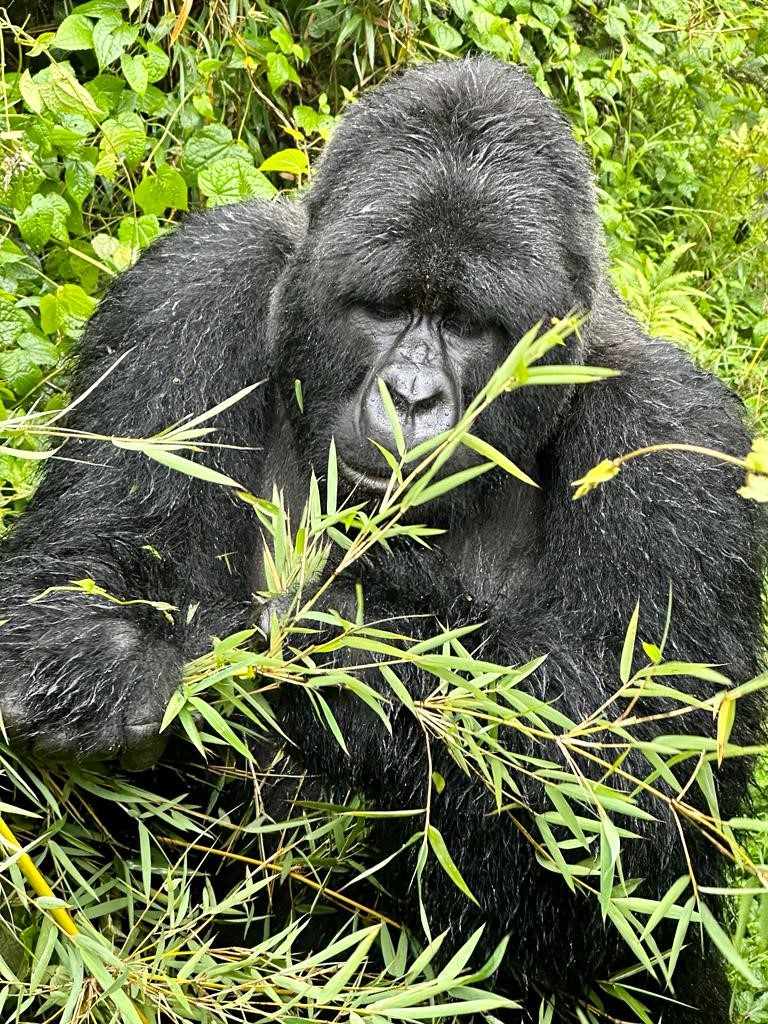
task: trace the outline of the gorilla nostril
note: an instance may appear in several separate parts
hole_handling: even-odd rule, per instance
[[[390,386],[389,391],[395,408],[398,414],[402,416],[407,416],[411,410],[411,404],[407,398],[403,396],[400,392],[391,387]]]
[[[414,415],[418,416],[432,412],[440,411],[443,407],[447,409],[450,403],[446,394],[443,390],[437,390],[432,394],[415,402],[412,407]]]
[[[386,385],[398,413],[412,415],[427,411],[446,400],[450,390],[445,374],[429,366],[417,366],[410,362],[405,364],[395,363],[386,368],[381,378]]]

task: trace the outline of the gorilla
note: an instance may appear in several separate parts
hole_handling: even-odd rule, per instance
[[[437,625],[483,623],[473,641],[486,659],[511,667],[548,655],[524,686],[579,722],[616,692],[623,637],[638,600],[644,637],[658,644],[665,630],[667,659],[716,663],[737,683],[754,677],[761,661],[764,526],[757,506],[737,496],[739,470],[683,452],[633,460],[613,482],[574,504],[570,483],[606,456],[662,442],[690,443],[742,454],[751,444],[739,402],[725,386],[667,343],[646,338],[609,285],[591,172],[564,119],[522,71],[483,57],[414,68],[372,92],[346,113],[321,159],[310,188],[296,200],[255,201],[190,217],[112,284],[82,340],[72,430],[141,437],[214,406],[256,380],[264,384],[218,415],[216,466],[259,496],[282,487],[292,508],[301,508],[313,469],[322,476],[334,437],[343,496],[376,505],[390,472],[374,441],[393,450],[395,431],[377,383],[385,381],[409,447],[450,428],[525,331],[577,312],[583,326],[544,361],[602,366],[620,373],[590,386],[531,387],[501,396],[473,428],[540,483],[536,490],[497,469],[419,510],[419,520],[443,531],[426,550],[404,541],[359,563],[354,579],[337,579],[328,606],[343,609],[361,580],[368,619],[405,618],[411,636],[433,635]],[[252,594],[260,589],[261,536],[253,510],[220,487],[173,472],[138,454],[79,437],[69,441],[4,547],[0,586],[0,709],[9,736],[43,761],[117,759],[130,770],[147,767],[162,755],[161,718],[186,661],[252,620]],[[601,919],[596,899],[574,892],[538,862],[526,837],[493,807],[485,790],[436,749],[434,766],[447,782],[430,811],[478,905],[465,899],[437,863],[424,867],[421,894],[434,932],[446,929],[455,945],[484,923],[487,947],[511,935],[497,983],[536,1015],[540,997],[557,997],[556,1019],[569,1019],[581,991],[634,961]],[[351,787],[385,810],[424,806],[423,740],[405,707],[393,713],[391,736],[355,696],[340,691],[333,705],[349,749],[344,753],[298,696],[275,704],[298,762],[330,786]],[[640,894],[657,899],[695,862],[699,883],[723,885],[722,856],[691,830],[682,844],[668,804],[659,801],[639,840],[626,844],[624,877],[644,880]],[[651,977],[629,979],[660,997],[652,1005],[658,1020],[726,1024],[730,990],[718,955],[695,940],[680,955],[671,1002]],[[735,815],[746,802],[750,763],[731,757],[715,773],[722,815]],[[749,745],[760,736],[760,700],[741,700],[731,739]],[[87,576],[126,604],[56,588]],[[417,920],[408,864],[393,891],[403,893],[402,917]],[[702,713],[677,718],[674,728],[711,734],[712,724]],[[381,845],[401,845],[413,828],[388,819]],[[183,611],[170,622],[148,602],[169,601]],[[416,695],[429,685],[414,669],[404,682]],[[674,685],[697,694],[705,684],[685,676]],[[660,719],[645,726],[644,739],[669,730]],[[449,470],[468,464],[457,453]]]

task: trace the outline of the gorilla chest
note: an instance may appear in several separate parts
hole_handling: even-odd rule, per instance
[[[453,526],[439,543],[450,565],[468,594],[488,605],[519,599],[532,588],[537,578],[542,557],[544,532],[543,525],[544,510],[540,492],[516,483],[514,487],[506,488],[491,502],[466,521]]]

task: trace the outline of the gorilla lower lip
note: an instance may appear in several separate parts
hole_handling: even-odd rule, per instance
[[[342,474],[346,477],[348,481],[363,490],[382,494],[386,491],[392,475],[382,475],[354,468],[337,456],[337,460],[338,466]]]

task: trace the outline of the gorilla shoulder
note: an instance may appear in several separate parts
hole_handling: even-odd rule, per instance
[[[306,216],[302,204],[279,200],[256,200],[236,205],[219,207],[187,217],[176,230],[160,237],[142,255],[140,261],[113,282],[83,338],[79,351],[83,362],[135,345],[137,339],[161,337],[169,324],[191,336],[200,333],[200,324],[217,324],[226,315],[246,317],[257,329],[265,315],[276,279],[303,238],[306,228]]]

